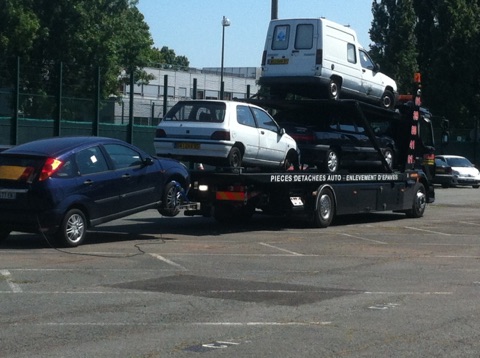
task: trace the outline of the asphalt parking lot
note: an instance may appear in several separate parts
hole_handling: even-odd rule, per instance
[[[303,222],[258,216],[248,226],[221,226],[211,218],[193,217],[163,218],[153,210],[97,227],[89,233],[86,244],[74,249],[56,250],[41,236],[15,233],[0,247],[0,357],[330,357],[478,357],[480,349],[480,190],[469,188],[438,189],[436,203],[429,205],[422,219],[408,219],[404,215],[391,213],[350,216],[338,219],[327,229],[306,228]]]

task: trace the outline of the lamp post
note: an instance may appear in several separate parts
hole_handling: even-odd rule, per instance
[[[224,83],[223,79],[224,65],[224,45],[225,31],[225,27],[230,26],[230,20],[224,16],[223,15],[222,24],[222,43],[221,64],[221,73],[220,94],[220,99],[223,100],[224,98]]]

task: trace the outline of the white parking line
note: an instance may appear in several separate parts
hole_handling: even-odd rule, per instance
[[[280,248],[273,245],[268,244],[263,242],[262,242],[258,244],[275,249],[281,251],[288,253],[295,256],[302,256],[304,255],[293,251],[292,251]]]
[[[447,236],[451,236],[451,234],[430,230],[423,229],[412,227],[405,226],[405,228],[418,231],[426,232],[434,234]]]
[[[373,292],[367,291],[363,293],[365,294],[372,295],[451,295],[454,293],[452,292],[447,291],[443,292],[441,291],[437,291],[429,292],[430,291],[422,292],[408,292],[410,291],[405,292],[397,291],[399,292],[393,291],[383,291]]]
[[[364,238],[364,237],[357,236],[349,234],[344,233],[340,233],[340,235],[341,235],[357,239],[365,241],[367,241],[375,243],[384,245],[388,245],[388,243],[376,240]]]
[[[178,268],[184,271],[188,271],[188,269],[179,264],[176,263],[160,255],[152,253],[148,254],[168,264]]]
[[[472,222],[460,221],[459,223],[471,225],[478,226],[480,226],[480,223]]]
[[[156,327],[175,326],[179,326],[183,327],[188,326],[238,326],[242,327],[247,326],[323,326],[333,324],[329,321],[319,321],[305,322],[300,321],[296,322],[202,322],[180,323],[160,323],[122,322],[118,323],[100,322],[69,322],[71,323],[62,322],[34,323],[34,325],[41,326],[98,326],[102,327],[115,326],[152,326]],[[25,323],[24,325],[30,325],[30,323]],[[18,322],[15,326],[19,326]]]
[[[17,293],[22,292],[22,290],[19,285],[16,284],[12,281],[11,274],[8,270],[0,270],[0,275],[2,275],[4,277],[12,292]]]

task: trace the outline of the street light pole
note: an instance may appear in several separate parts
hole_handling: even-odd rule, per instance
[[[223,15],[222,24],[222,43],[221,64],[221,71],[220,92],[220,99],[223,100],[224,98],[224,83],[223,79],[224,65],[224,45],[225,31],[225,27],[230,26],[230,20],[224,16]]]

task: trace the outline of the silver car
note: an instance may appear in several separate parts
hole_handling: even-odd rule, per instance
[[[274,167],[286,169],[298,165],[299,157],[295,140],[286,133],[265,110],[257,106],[235,101],[205,100],[187,100],[179,102],[169,111],[158,125],[154,142],[155,152],[160,156],[169,156],[181,160],[217,166],[238,167]]]

